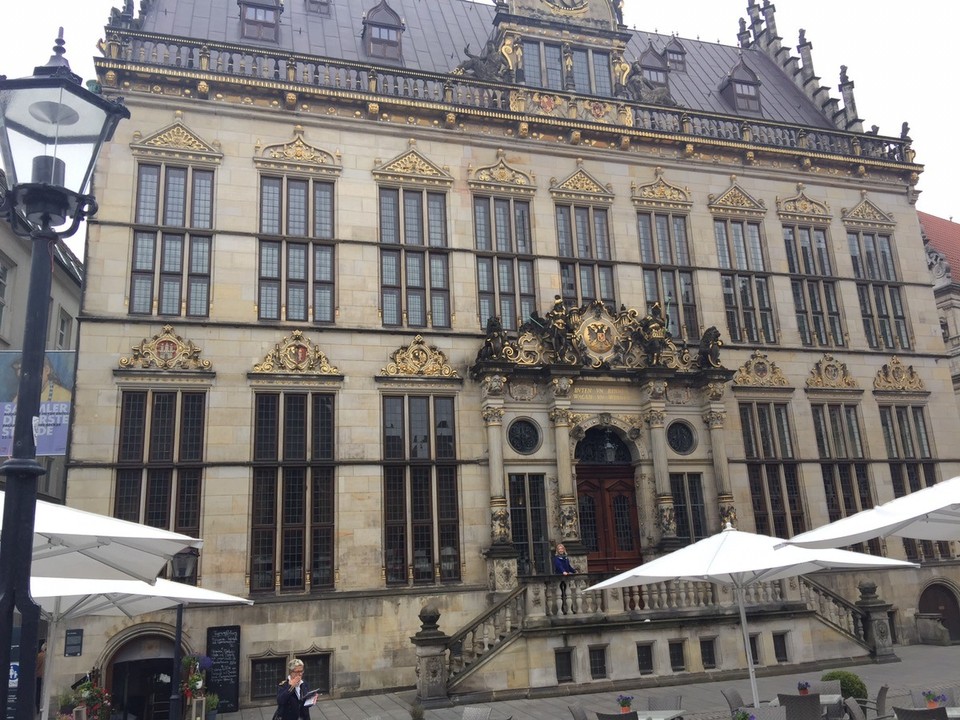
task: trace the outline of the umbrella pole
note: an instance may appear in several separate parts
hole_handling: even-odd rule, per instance
[[[738,604],[743,641],[748,666],[748,670],[753,701],[753,705],[756,709],[760,704],[751,649],[750,644],[745,611],[745,595],[743,587],[735,587],[735,594]]]

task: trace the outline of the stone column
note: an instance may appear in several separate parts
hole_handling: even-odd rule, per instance
[[[857,585],[862,597],[855,604],[865,612],[864,629],[865,640],[871,645],[873,654],[876,662],[899,662],[899,658],[895,655],[889,628],[889,611],[893,605],[880,600],[876,592],[876,583],[866,580]]]
[[[416,647],[417,663],[416,673],[417,677],[417,701],[426,708],[445,707],[453,705],[447,696],[447,644],[450,639],[446,634],[439,630],[438,621],[441,613],[433,604],[427,604],[420,610],[421,629],[416,635],[410,638]]]
[[[580,538],[577,504],[572,463],[572,454],[570,433],[571,413],[569,409],[573,386],[573,379],[565,377],[552,379],[551,389],[555,400],[548,416],[554,425],[559,498],[560,538],[566,547],[568,555],[574,558],[585,554]],[[585,567],[584,563],[574,562],[575,567]]]
[[[657,525],[661,535],[661,545],[669,546],[676,543],[676,524],[672,494],[669,479],[669,468],[665,427],[666,421],[666,381],[654,380],[648,384],[649,399],[643,417],[650,430],[650,443],[657,500]]]
[[[503,461],[503,400],[506,378],[498,375],[489,375],[481,381],[483,403],[481,413],[486,428],[488,451],[488,476],[490,500],[491,544],[485,554],[488,564],[488,576],[492,581],[493,592],[507,592],[517,588],[517,554],[513,546]]]
[[[734,500],[730,487],[727,457],[723,430],[726,418],[726,412],[717,403],[711,403],[702,416],[704,423],[709,430],[711,444],[712,460],[717,497],[718,513],[720,527],[713,527],[711,522],[710,532],[716,532],[729,524],[736,527],[737,518]]]

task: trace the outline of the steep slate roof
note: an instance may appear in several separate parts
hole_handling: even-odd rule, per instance
[[[287,0],[280,21],[279,43],[241,39],[237,0],[151,0],[140,29],[149,32],[273,49],[359,62],[373,61],[365,55],[361,35],[363,13],[376,6],[380,0],[330,0],[328,14],[307,12],[305,0]],[[669,72],[670,94],[679,105],[690,109],[730,115],[738,114],[718,93],[724,79],[741,58],[760,79],[761,116],[771,121],[834,129],[828,120],[767,55],[757,50],[680,38],[686,54],[686,72]],[[493,29],[495,6],[466,0],[387,0],[406,23],[402,43],[405,68],[438,73],[449,73],[464,59],[463,48],[469,43],[472,52],[480,53]],[[633,36],[627,47],[626,60],[632,63],[651,45],[661,53],[673,36],[641,31],[630,31]]]
[[[949,220],[918,211],[919,220],[930,246],[944,255],[951,268],[951,275],[955,278],[960,277],[960,224]]]

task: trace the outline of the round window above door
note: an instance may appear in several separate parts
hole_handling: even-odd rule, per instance
[[[538,425],[531,420],[523,419],[518,419],[509,425],[508,434],[508,441],[510,445],[517,453],[524,454],[531,454],[539,448],[540,444],[540,433]]]
[[[686,421],[674,421],[667,429],[667,437],[668,443],[672,450],[679,454],[686,455],[693,451],[696,445],[696,437],[693,429]]]

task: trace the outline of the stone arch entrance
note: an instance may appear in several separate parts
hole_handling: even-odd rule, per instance
[[[575,451],[577,487],[581,535],[581,540],[587,552],[588,571],[601,573],[620,572],[642,563],[633,463],[630,451],[613,426],[589,428],[577,445]]]
[[[111,691],[113,710],[121,717],[143,720],[168,720],[174,643],[169,637],[159,634],[140,634],[124,642],[113,654],[106,664],[106,685]]]
[[[918,613],[935,613],[940,615],[942,625],[947,628],[951,641],[955,643],[960,642],[960,605],[953,590],[945,584],[933,583],[924,589],[919,599],[918,608]]]

